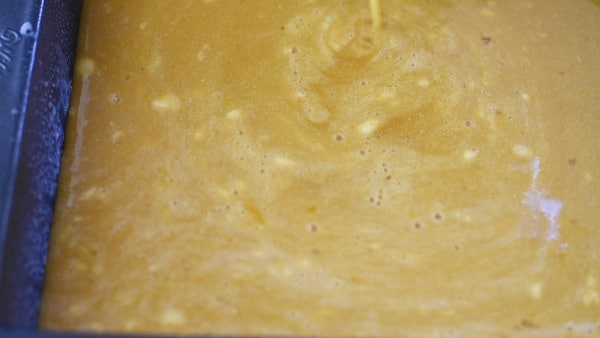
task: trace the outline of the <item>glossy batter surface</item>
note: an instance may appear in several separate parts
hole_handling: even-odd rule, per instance
[[[43,329],[265,335],[389,336],[529,336],[600,335],[600,7],[592,1],[381,1],[381,26],[374,30],[367,1],[126,1],[86,1],[82,24],[74,92],[56,210],[40,324]]]

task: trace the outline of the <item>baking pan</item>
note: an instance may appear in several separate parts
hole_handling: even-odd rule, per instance
[[[116,334],[69,333],[37,331],[37,327],[48,249],[48,244],[63,146],[66,121],[72,86],[72,74],[75,56],[79,22],[82,5],[82,0],[0,0],[0,338],[43,338],[128,337]],[[137,338],[152,337],[147,335],[128,336]]]
[[[72,75],[81,5],[81,0],[0,0],[0,337],[41,337],[47,334],[36,331],[47,254],[49,233],[51,224],[64,136],[64,131],[72,84]]]

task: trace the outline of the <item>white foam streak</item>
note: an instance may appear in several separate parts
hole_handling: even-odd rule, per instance
[[[546,198],[546,192],[537,188],[537,181],[541,168],[539,157],[535,157],[532,163],[532,169],[533,173],[532,178],[532,182],[529,190],[524,193],[524,198],[522,202],[530,207],[531,211],[531,220],[536,223],[542,221],[540,218],[540,214],[545,218],[548,223],[549,227],[545,237],[547,241],[559,240],[559,228],[560,226],[557,220],[563,206],[562,202],[557,199]],[[538,233],[535,232],[527,234],[526,235],[534,237],[542,236]],[[536,228],[534,225],[532,228]]]

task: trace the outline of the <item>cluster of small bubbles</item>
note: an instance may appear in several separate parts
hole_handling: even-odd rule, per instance
[[[377,195],[374,197],[370,197],[369,199],[369,203],[375,204],[376,206],[380,206],[383,199],[383,190],[381,189],[379,189]]]
[[[383,168],[383,171],[385,175],[385,180],[388,181],[392,179],[392,177],[390,173],[389,174],[390,170],[385,163],[382,164]]]
[[[382,148],[381,151],[381,153],[395,153],[396,151],[396,149],[394,148]]]
[[[264,162],[265,157],[264,156],[260,159],[259,163],[260,173],[263,174],[264,172],[265,160]]]

